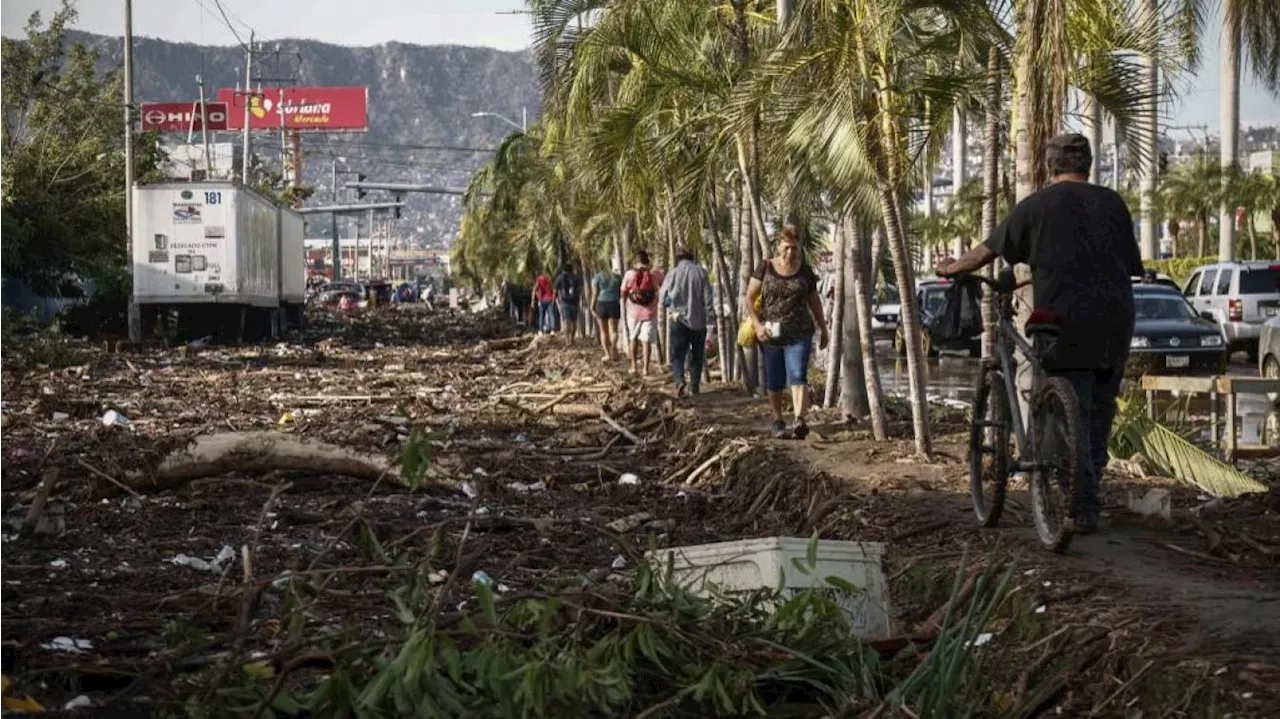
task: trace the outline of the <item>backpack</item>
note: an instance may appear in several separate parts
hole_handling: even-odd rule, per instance
[[[634,286],[629,290],[627,298],[631,303],[647,307],[655,301],[657,293],[653,283],[652,271],[648,269],[637,269]]]
[[[982,288],[977,280],[969,277],[963,277],[957,279],[948,289],[938,326],[942,337],[949,341],[967,341],[981,334],[983,330],[981,311],[981,302]]]
[[[562,300],[570,305],[579,303],[580,283],[576,274],[565,274],[562,279],[562,287],[561,292]]]

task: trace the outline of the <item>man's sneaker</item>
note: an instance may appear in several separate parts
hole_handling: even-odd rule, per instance
[[[785,423],[780,420],[775,420],[771,425],[771,435],[776,439],[788,439],[789,433]]]
[[[807,423],[802,418],[795,421],[793,426],[792,433],[795,439],[802,440],[808,435],[809,429]]]
[[[690,386],[689,390],[690,394],[695,396],[700,394],[700,387],[695,384]]]

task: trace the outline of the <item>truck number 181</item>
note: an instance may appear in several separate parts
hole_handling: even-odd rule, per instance
[[[211,191],[209,192],[205,192],[205,203],[211,205],[217,205],[221,203],[221,192]]]

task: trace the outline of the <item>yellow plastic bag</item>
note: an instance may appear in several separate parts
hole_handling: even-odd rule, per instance
[[[757,344],[757,339],[753,325],[749,317],[742,321],[739,327],[737,335],[737,344],[741,347],[750,347]],[[762,311],[762,296],[758,295],[754,304],[757,315]]]

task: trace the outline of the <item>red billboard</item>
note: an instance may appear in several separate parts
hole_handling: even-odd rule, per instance
[[[140,104],[141,131],[178,132],[186,132],[193,127],[195,131],[203,130],[199,101],[195,102],[149,102]],[[228,129],[228,105],[222,102],[207,102],[204,114],[208,121],[208,131],[224,131]]]
[[[282,118],[286,129],[317,131],[343,131],[366,130],[368,122],[368,92],[366,87],[286,87],[257,89],[251,94],[239,93],[233,89],[221,88],[217,94],[218,100],[229,106],[228,121],[229,130],[244,129],[244,103],[248,103],[251,130],[279,130]]]

